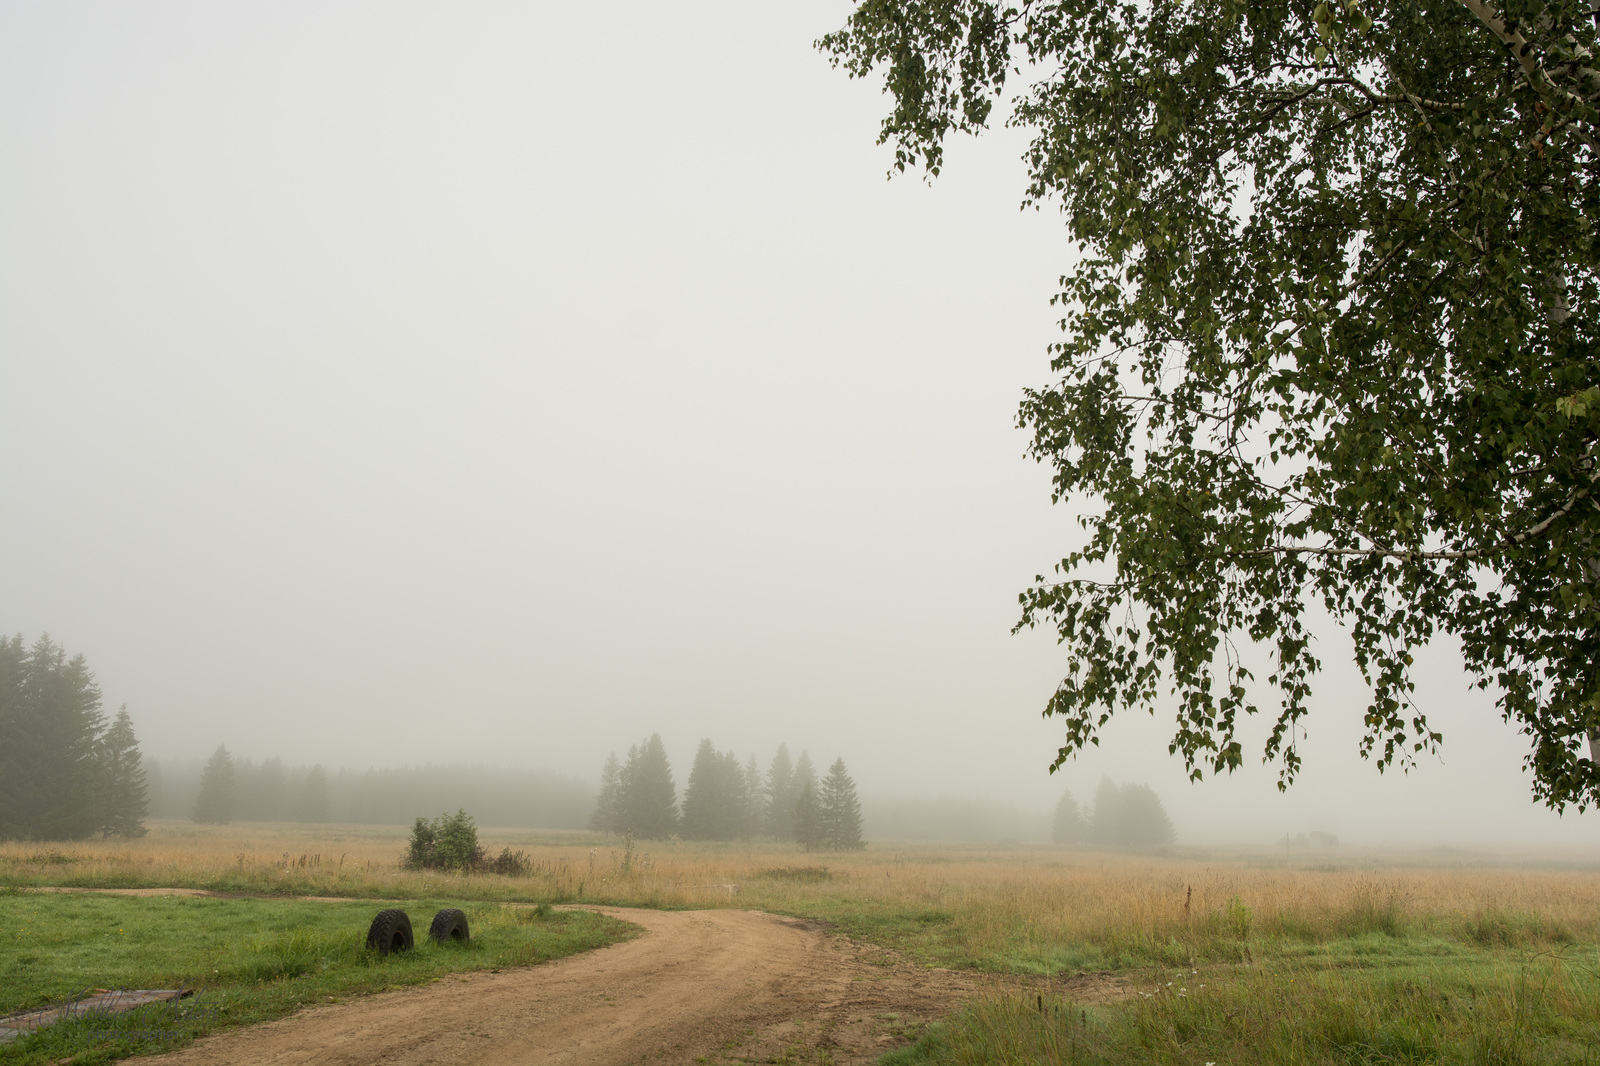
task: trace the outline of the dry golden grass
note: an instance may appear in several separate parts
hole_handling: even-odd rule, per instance
[[[937,961],[1008,969],[1045,970],[1174,962],[1199,958],[1225,961],[1359,936],[1428,936],[1480,947],[1600,940],[1600,873],[1549,870],[1406,866],[1319,857],[1320,867],[1254,858],[1199,860],[1031,848],[1003,850],[947,847],[874,848],[849,855],[811,855],[782,845],[710,845],[679,842],[599,843],[585,835],[483,830],[484,844],[524,849],[533,863],[533,876],[454,875],[402,869],[405,828],[244,823],[218,827],[171,821],[154,823],[148,836],[131,842],[0,843],[0,885],[189,886],[225,891],[399,899],[446,896],[554,901],[582,900],[661,907],[743,907],[815,916]]]

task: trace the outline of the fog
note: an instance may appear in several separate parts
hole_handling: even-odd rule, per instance
[[[1,3],[0,21],[0,632],[50,636],[89,659],[110,708],[127,703],[147,755],[194,761],[224,742],[237,756],[360,770],[437,762],[522,767],[595,780],[606,754],[660,731],[681,788],[700,737],[767,762],[778,743],[849,764],[868,809],[971,800],[1040,826],[1065,784],[1086,800],[1102,775],[1154,785],[1184,841],[1258,841],[1313,828],[1372,843],[1600,843],[1600,815],[1558,817],[1531,802],[1526,748],[1442,642],[1419,659],[1417,700],[1447,738],[1443,756],[1383,777],[1356,756],[1365,691],[1337,626],[1321,627],[1323,674],[1303,738],[1304,778],[1283,796],[1269,767],[1193,786],[1167,750],[1170,716],[1119,718],[1099,748],[1047,774],[1061,731],[1039,713],[1067,664],[1048,633],[1012,634],[1019,592],[1082,536],[1013,422],[1022,387],[1047,381],[1053,289],[1073,253],[1057,215],[1020,209],[1023,139],[1004,128],[952,147],[941,179],[885,178],[892,155],[873,143],[886,105],[876,83],[850,82],[810,47],[851,5],[383,3]]]

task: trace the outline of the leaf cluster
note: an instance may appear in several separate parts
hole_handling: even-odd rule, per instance
[[[1053,382],[1026,392],[1018,422],[1032,432],[1032,455],[1052,468],[1055,497],[1088,504],[1084,542],[1022,596],[1022,626],[1051,626],[1073,655],[1047,710],[1067,727],[1055,765],[1092,742],[1115,711],[1172,696],[1179,707],[1172,745],[1196,777],[1241,765],[1240,724],[1263,709],[1246,645],[1262,648],[1277,706],[1263,752],[1288,784],[1301,767],[1296,745],[1320,663],[1307,614],[1320,606],[1349,627],[1355,660],[1372,688],[1361,755],[1401,766],[1442,740],[1414,699],[1413,650],[1442,632],[1455,638],[1475,684],[1496,690],[1502,712],[1530,735],[1534,792],[1554,807],[1600,800],[1600,544],[1597,184],[1595,21],[1589,3],[1462,0],[1266,0],[924,4],[869,0],[819,46],[857,77],[881,69],[896,105],[881,134],[896,145],[896,165],[937,171],[947,134],[981,129],[1010,75],[1029,70],[1007,121],[1029,131],[1027,204],[1057,204],[1080,253],[1058,296],[1064,338],[1052,349]]]

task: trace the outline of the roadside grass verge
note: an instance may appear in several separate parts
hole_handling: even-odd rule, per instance
[[[1046,992],[987,997],[925,1032],[917,1043],[882,1057],[881,1066],[1006,1066],[1010,1064],[1071,1063],[1077,1066],[1211,1066],[1241,1063],[1304,1066],[1364,1066],[1368,1064],[1470,1063],[1501,1066],[1600,1063],[1600,982],[1594,948],[1556,952],[1482,954],[1444,962],[1422,959],[1359,968],[1306,961],[1264,966],[1167,970],[1125,1002],[1100,1005],[1079,1003]]]
[[[369,902],[327,903],[281,900],[118,896],[0,891],[0,1014],[58,1003],[94,988],[195,988],[197,994],[176,1003],[150,1005],[121,1015],[64,1020],[0,1047],[0,1064],[46,1064],[70,1058],[74,1063],[93,1063],[177,1048],[211,1029],[270,1020],[305,1006],[435,980],[451,973],[532,964],[630,939],[638,927],[599,914],[435,899],[404,902],[417,937],[415,950],[383,956],[365,950],[366,929],[379,907]],[[472,935],[470,942],[438,945],[427,940],[427,926],[436,910],[452,905],[467,911]]]
[[[405,827],[241,823],[217,827],[168,820],[139,840],[0,844],[0,886],[189,887],[223,892],[384,899],[438,898],[680,908],[737,907],[826,920],[846,934],[887,946],[929,964],[1004,973],[1040,974],[1299,958],[1333,945],[1380,954],[1403,943],[1407,950],[1466,955],[1488,949],[1540,950],[1600,942],[1600,882],[1593,863],[1525,861],[1521,869],[1494,855],[1425,857],[1319,853],[1295,862],[1262,854],[1148,856],[1035,847],[888,846],[844,855],[810,853],[779,843],[620,842],[592,835],[484,829],[485,846],[524,849],[532,862],[529,877],[404,870]]]

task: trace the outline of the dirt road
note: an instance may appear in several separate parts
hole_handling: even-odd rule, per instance
[[[826,934],[818,924],[747,911],[721,910],[686,912],[593,908],[642,926],[648,934],[626,943],[536,966],[500,972],[453,975],[431,985],[362,997],[347,1003],[303,1011],[289,1018],[205,1037],[180,1052],[140,1062],[221,1066],[225,1064],[286,1064],[418,1066],[558,1064],[689,1063],[704,1055],[710,1062],[813,1061],[823,1048],[835,1063],[865,1063],[907,1039],[920,1023],[940,1017],[985,986],[983,977],[915,966],[884,950]]]

